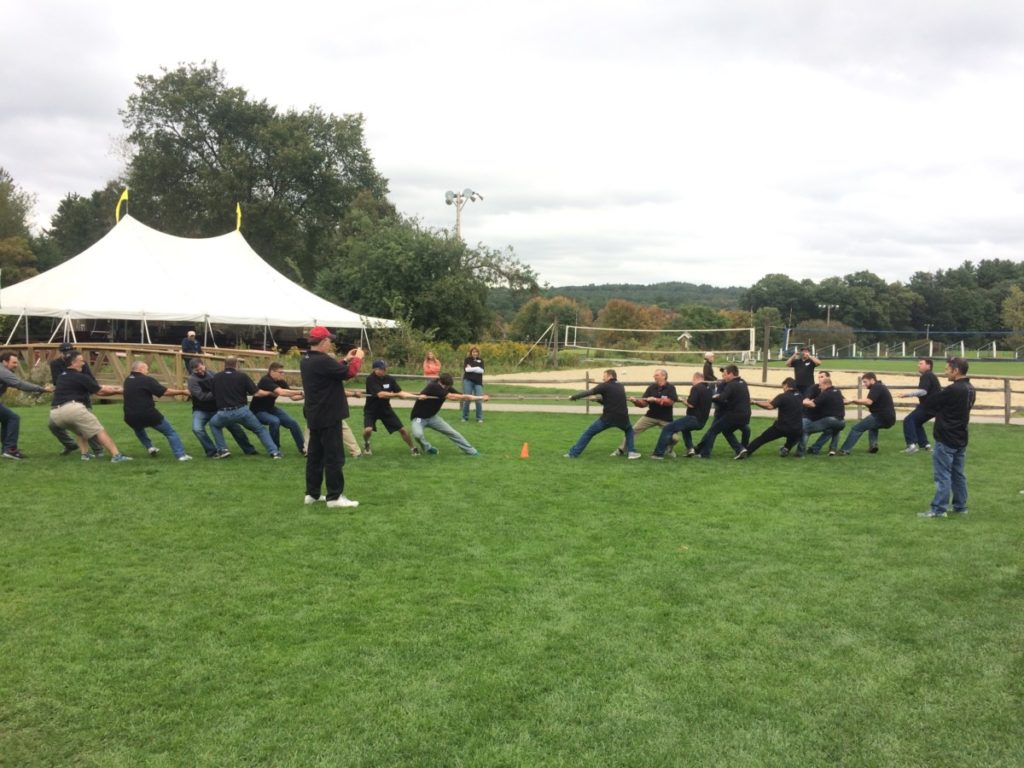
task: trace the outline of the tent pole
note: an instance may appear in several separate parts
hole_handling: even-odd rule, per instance
[[[25,316],[23,312],[17,319],[11,330],[10,334],[7,339],[5,346],[10,345],[14,335],[17,329],[18,325]],[[26,344],[28,344],[27,333],[27,329],[26,332]],[[28,324],[26,319],[26,329]]]
[[[264,352],[267,348],[267,327],[268,326],[264,325],[263,330],[263,344],[262,346]]]

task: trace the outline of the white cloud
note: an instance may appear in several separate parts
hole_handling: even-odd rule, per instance
[[[67,192],[89,194],[121,170],[112,148],[123,131],[117,112],[132,91],[135,76],[187,61],[218,60],[232,84],[283,108],[317,105],[333,113],[364,113],[369,146],[400,210],[437,227],[452,228],[455,213],[443,203],[444,190],[472,187],[486,196],[464,210],[463,235],[496,248],[510,245],[550,283],[676,280],[745,286],[769,271],[814,278],[869,269],[890,280],[908,278],[914,271],[954,266],[967,258],[1021,258],[1024,199],[1021,191],[1024,61],[1020,54],[1024,9],[1012,3],[897,0],[884,5],[813,0],[725,3],[518,2],[456,6],[434,2],[359,3],[221,6],[189,1],[172,6],[116,7],[101,3],[44,2],[11,6],[0,34],[0,67],[21,74],[0,84],[0,162],[25,190],[39,194],[38,221],[45,224]]]

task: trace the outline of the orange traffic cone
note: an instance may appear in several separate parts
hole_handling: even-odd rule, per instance
[[[521,450],[520,457],[524,459],[529,458],[529,452],[528,443],[524,442]]]

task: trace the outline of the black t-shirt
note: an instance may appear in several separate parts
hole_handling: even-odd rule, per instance
[[[776,426],[785,434],[801,433],[803,429],[803,396],[799,390],[794,389],[780,393],[770,402],[777,410]]]
[[[942,386],[934,372],[930,371],[926,371],[920,375],[919,380],[918,388],[925,391],[924,396],[918,396],[919,404],[924,405],[928,402],[930,398],[942,389]]]
[[[818,396],[814,398],[815,405],[813,418],[818,419],[829,417],[840,419],[845,419],[845,407],[843,395],[839,389],[831,386],[830,388],[821,392]]]
[[[961,378],[944,388],[929,401],[929,413],[935,416],[934,439],[951,448],[960,448],[968,446],[968,427],[971,410],[975,403],[976,393],[968,378]]]
[[[377,393],[382,392],[391,392],[395,393],[403,391],[395,378],[387,374],[381,377],[372,372],[366,379],[366,397],[364,409],[380,418],[385,414],[393,411],[389,398],[378,398]]]
[[[67,367],[57,378],[51,406],[56,407],[74,401],[82,403],[88,406],[90,402],[90,395],[99,391],[101,387],[93,377]]]
[[[163,396],[167,389],[153,377],[139,373],[133,372],[126,379],[123,386],[123,396],[124,422],[134,429],[153,427],[161,423],[163,417],[157,409],[154,402],[154,398]]]
[[[303,411],[310,429],[340,428],[340,422],[349,416],[347,397],[345,392],[344,381],[354,376],[358,371],[361,364],[361,359],[354,359],[350,362],[338,360],[321,352],[310,351],[300,359],[300,369],[305,397]]]
[[[49,365],[50,367],[52,383],[56,387],[59,377],[67,368],[67,362],[65,357],[61,356],[51,361]],[[96,381],[87,362],[83,364],[81,373],[91,378]],[[88,407],[91,407],[91,397],[86,393],[83,403]]]
[[[673,403],[678,401],[678,397],[676,389],[674,385],[667,383],[661,386],[655,383],[648,386],[644,393],[643,397],[669,398],[672,402],[667,405],[662,405],[655,403],[650,403],[647,411],[645,415],[651,418],[664,421],[671,421],[673,418]]]
[[[801,390],[805,390],[815,383],[814,369],[818,366],[812,360],[799,358],[790,362],[790,366],[794,368],[794,376],[797,385]]]
[[[250,402],[250,409],[254,412],[270,412],[274,410],[276,406],[277,395],[270,395],[268,396],[254,397]],[[291,389],[286,381],[273,379],[269,374],[262,376],[257,385],[258,389],[270,392],[274,392],[278,388]]]
[[[248,405],[248,395],[253,395],[257,390],[255,384],[247,374],[240,372],[235,369],[227,369],[214,375],[213,380],[213,391],[218,411]]]
[[[598,384],[589,390],[572,395],[572,399],[578,399],[599,394],[603,407],[600,419],[606,423],[625,429],[631,426],[629,419],[627,398],[624,386],[615,379]]]
[[[740,425],[749,423],[751,415],[750,399],[748,385],[743,379],[736,377],[724,384],[719,393],[717,400],[721,407],[720,416],[725,419],[727,423]]]
[[[448,391],[440,383],[435,380],[428,383],[421,392],[420,394],[426,395],[437,398],[429,400],[419,400],[415,402],[412,409],[411,418],[427,419],[436,415],[440,410],[444,402],[448,395]]]
[[[872,401],[868,411],[875,416],[881,427],[890,427],[895,424],[896,420],[895,408],[892,396],[887,387],[881,381],[877,381],[870,387],[866,397]]]
[[[706,422],[711,410],[713,393],[712,386],[706,383],[701,383],[693,385],[687,398],[688,405],[686,414],[695,418],[698,422],[698,428],[702,428]]]

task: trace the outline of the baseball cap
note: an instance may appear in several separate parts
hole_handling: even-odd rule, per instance
[[[724,373],[727,372],[733,375],[739,375],[739,368],[735,365],[731,364],[720,368],[719,367],[719,371]]]
[[[336,336],[325,327],[321,326],[316,326],[311,329],[309,333],[309,339],[313,341],[319,342],[325,339],[329,339],[334,340]]]
[[[388,364],[382,359],[378,359],[373,361],[372,368],[379,369],[386,369]]]
[[[75,349],[74,345],[68,342],[60,343],[59,351],[63,353],[69,352]]]

